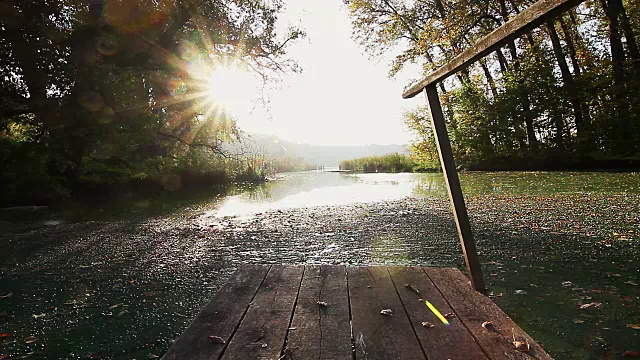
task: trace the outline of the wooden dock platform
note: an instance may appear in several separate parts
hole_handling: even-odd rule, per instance
[[[448,268],[394,267],[388,266],[352,267],[324,265],[316,266],[242,265],[231,277],[166,353],[162,359],[289,359],[293,360],[312,359],[431,359],[551,359],[549,355],[487,297],[473,290],[467,277],[457,269]],[[446,325],[424,304],[426,299],[449,319],[450,325]],[[384,309],[391,309],[393,316],[381,314]],[[520,347],[523,351],[516,350],[514,336]]]

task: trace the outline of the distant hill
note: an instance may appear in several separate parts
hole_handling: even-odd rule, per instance
[[[230,151],[259,151],[264,150],[272,156],[276,158],[290,157],[291,158],[301,158],[306,162],[312,164],[323,165],[329,167],[337,167],[340,161],[353,159],[362,157],[377,156],[393,153],[409,154],[409,151],[405,146],[393,144],[394,145],[354,145],[342,146],[301,144],[280,139],[275,136],[256,134],[243,134],[245,139],[241,144],[232,144],[227,146]]]

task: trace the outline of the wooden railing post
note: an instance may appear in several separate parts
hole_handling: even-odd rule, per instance
[[[425,89],[430,108],[432,121],[432,125],[438,149],[441,165],[445,178],[456,225],[467,268],[471,277],[472,286],[477,290],[483,292],[486,290],[473,236],[456,168],[449,137],[447,133],[446,125],[437,90],[436,83],[428,84]]]

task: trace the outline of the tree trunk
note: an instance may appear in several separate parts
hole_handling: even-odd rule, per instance
[[[604,12],[609,21],[609,39],[611,51],[611,55],[613,64],[613,78],[615,87],[621,90],[624,86],[624,50],[620,35],[619,24],[618,18],[622,10],[619,3],[614,0],[602,0],[600,1],[604,9]]]
[[[569,26],[563,18],[560,18],[559,20],[564,36],[565,41],[568,49],[574,72],[574,78],[577,79],[581,76],[582,72],[580,64],[578,60],[577,53],[574,41],[574,37],[578,36]],[[584,122],[584,126],[585,130],[591,123],[590,110],[588,105],[584,100],[583,102],[584,97],[580,95],[580,91],[578,91],[578,96],[581,100],[582,112]],[[587,92],[581,92],[584,94]]]
[[[482,60],[479,61],[479,62],[487,81],[492,94],[495,100],[498,96],[496,85],[491,73],[486,63],[486,61]]]
[[[625,94],[624,67],[625,54],[620,35],[619,23],[618,19],[622,11],[621,2],[614,0],[601,0],[605,14],[609,21],[609,36],[612,61],[614,89],[613,99],[614,101],[617,133],[612,136],[613,146],[618,153],[622,154],[626,153],[633,148],[632,139],[633,134],[629,111],[629,105]]]
[[[569,28],[563,18],[560,18],[559,21],[569,53],[573,68],[575,77],[579,77],[581,74],[581,70],[580,65],[577,58],[577,54],[575,46],[573,39],[573,32]]]
[[[550,36],[554,53],[557,59],[565,89],[569,98],[574,113],[576,129],[578,136],[582,135],[584,121],[582,113],[582,108],[574,79],[569,70],[557,31],[553,22],[549,21],[546,25]],[[564,126],[563,121],[559,120],[556,122],[558,134],[556,135],[558,143],[562,142],[562,132],[564,132]]]
[[[629,57],[632,61],[632,63],[635,73],[636,78],[640,78],[640,52],[636,40],[635,34],[627,16],[626,11],[623,4],[620,0],[611,0],[619,3],[617,6],[621,9],[620,16],[620,26],[624,34],[626,41]]]
[[[508,68],[507,65],[507,61],[503,53],[502,54],[502,49],[497,49],[496,52],[500,68],[501,72],[506,72]]]
[[[19,16],[18,11],[21,11],[25,20],[22,28],[13,28],[10,33],[6,31],[11,38],[11,45],[15,59],[21,70],[22,79],[26,86],[29,97],[27,102],[29,111],[35,115],[37,120],[46,130],[50,130],[54,125],[52,122],[53,116],[47,95],[48,81],[47,71],[44,69],[47,65],[43,60],[40,50],[45,45],[41,27],[42,19],[46,17],[47,8],[43,6],[27,2],[20,7],[8,7],[16,13],[6,15],[11,16]]]
[[[523,108],[525,125],[527,138],[530,149],[536,149],[538,144],[533,123],[533,117],[531,109],[531,102],[524,86],[524,80],[522,77],[520,63],[518,59],[516,46],[514,41],[509,41],[507,44],[510,51],[512,60],[514,64],[514,69],[517,73],[520,90],[521,103]],[[500,12],[504,22],[509,20],[508,12],[506,5],[505,0],[498,0],[500,7]]]

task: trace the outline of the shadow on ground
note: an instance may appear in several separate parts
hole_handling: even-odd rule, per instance
[[[1,339],[4,354],[15,356],[31,355],[40,358],[140,358],[161,356],[239,263],[270,263],[389,264],[463,267],[463,261],[447,200],[441,198],[407,199],[396,201],[268,212],[247,218],[233,217],[221,218],[192,215],[156,218],[137,221],[89,222],[15,231],[0,236],[1,263],[0,296],[12,295],[0,300],[0,331],[10,334]],[[487,196],[469,198],[469,206],[490,294],[501,307],[555,357],[564,359],[617,358],[626,350],[638,350],[638,331],[626,326],[639,318],[638,264],[639,256],[638,196],[604,196],[563,195],[550,197],[514,196],[507,197]]]

